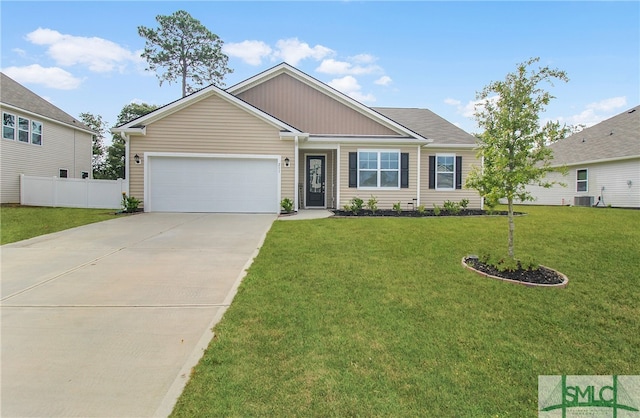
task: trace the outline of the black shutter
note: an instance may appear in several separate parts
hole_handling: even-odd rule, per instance
[[[455,188],[458,189],[462,189],[462,157],[460,156],[456,156],[455,163],[456,167],[455,168]]]
[[[429,158],[429,189],[435,189],[435,177],[436,159],[434,155],[431,155],[427,158]]]
[[[401,159],[400,164],[401,168],[400,177],[400,188],[409,188],[409,153],[401,153]]]
[[[357,152],[349,152],[349,185],[348,187],[352,188],[357,187]]]

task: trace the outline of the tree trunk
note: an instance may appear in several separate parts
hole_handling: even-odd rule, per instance
[[[508,201],[508,221],[509,225],[508,242],[508,254],[510,258],[514,259],[514,234],[515,226],[514,221],[513,202],[513,198],[509,196]]]

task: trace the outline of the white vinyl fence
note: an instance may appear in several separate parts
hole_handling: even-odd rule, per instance
[[[78,179],[71,178],[43,177],[20,175],[20,205],[37,206],[64,207],[95,208],[116,209],[121,209],[122,193],[127,191],[127,182],[122,179],[112,180]]]

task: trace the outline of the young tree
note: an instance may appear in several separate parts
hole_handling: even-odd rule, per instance
[[[94,115],[88,112],[84,112],[79,115],[81,121],[95,132],[92,138],[92,164],[93,178],[97,179],[102,178],[102,172],[104,168],[105,154],[104,140],[107,129],[107,123],[103,121],[102,116],[98,115]]]
[[[476,108],[475,117],[478,125],[485,130],[480,135],[478,156],[483,159],[483,168],[475,167],[467,179],[466,186],[475,189],[485,198],[488,205],[493,206],[501,199],[506,199],[508,206],[508,256],[514,259],[514,200],[526,201],[534,199],[525,187],[531,183],[549,188],[555,183],[544,179],[547,173],[555,170],[550,167],[552,152],[546,145],[564,137],[570,132],[571,128],[556,122],[548,122],[541,126],[540,114],[554,97],[540,86],[544,83],[553,84],[554,79],[567,82],[568,78],[565,72],[547,67],[531,69],[540,59],[534,58],[518,65],[516,72],[507,74],[504,81],[492,82],[476,95],[482,104]]]
[[[112,134],[112,143],[107,149],[106,161],[104,165],[103,176],[108,179],[126,178],[125,165],[125,157],[126,147],[125,140],[118,134]],[[136,103],[131,103],[123,107],[117,119],[117,126],[122,125],[136,118],[144,115],[156,109],[157,106],[144,103],[140,104]]]
[[[224,85],[223,80],[225,75],[233,71],[227,67],[228,57],[222,51],[223,41],[215,34],[210,31],[186,11],[180,10],[169,16],[158,15],[156,19],[160,26],[156,29],[138,26],[138,34],[146,39],[145,47],[142,57],[146,59],[149,65],[148,70],[155,71],[160,68],[164,68],[166,72],[157,75],[161,86],[164,81],[172,82],[180,78],[182,83],[182,97],[195,90],[186,80],[190,78],[194,86],[202,86],[209,84]]]

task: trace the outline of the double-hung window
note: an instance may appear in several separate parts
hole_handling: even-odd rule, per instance
[[[576,188],[577,192],[587,192],[588,190],[588,173],[587,169],[578,169],[576,175],[577,173],[577,177]]]
[[[16,119],[15,115],[7,113],[3,113],[2,134],[3,139],[15,140]]]
[[[388,150],[381,151],[373,150],[364,150],[358,152],[358,187],[365,188],[400,188],[400,152]]]
[[[18,141],[22,142],[29,143],[29,131],[30,133],[29,127],[30,123],[29,119],[18,117]]]
[[[31,143],[35,145],[42,145],[42,122],[32,121],[31,124]]]
[[[435,173],[436,189],[455,189],[455,155],[436,155]]]

